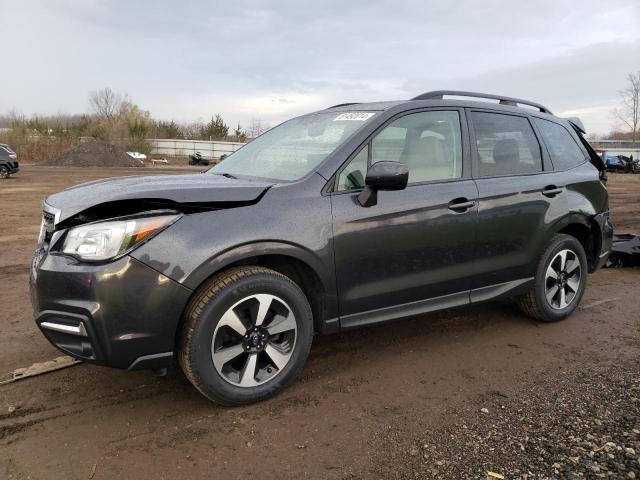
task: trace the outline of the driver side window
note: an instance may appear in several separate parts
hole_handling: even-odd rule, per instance
[[[349,163],[343,170],[339,176],[338,180],[337,191],[345,191],[364,188],[367,169],[368,155],[369,147],[367,144]]]
[[[462,139],[459,113],[453,109],[445,111],[427,111],[404,115],[393,121],[378,133],[352,160],[344,169],[338,177],[337,192],[364,188],[368,162],[369,149],[371,149],[371,164],[383,161],[393,161],[403,163],[409,168],[409,184],[456,179],[462,177]]]

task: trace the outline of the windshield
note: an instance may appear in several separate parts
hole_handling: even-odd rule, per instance
[[[376,112],[334,112],[313,114],[292,119],[274,128],[252,141],[208,171],[213,174],[224,174],[282,181],[295,181],[308,174],[335,150],[340,145],[374,116]]]

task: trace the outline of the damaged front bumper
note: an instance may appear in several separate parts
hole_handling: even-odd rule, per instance
[[[175,343],[175,334],[183,311],[192,291],[128,255],[112,263],[98,265],[81,264],[69,257],[47,254],[31,271],[30,288],[35,320],[45,337],[57,348],[73,357],[89,362],[112,367],[128,369],[158,368],[171,364]]]

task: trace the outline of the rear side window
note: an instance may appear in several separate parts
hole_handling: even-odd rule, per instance
[[[533,173],[542,171],[542,161],[540,147],[532,127],[527,118],[518,116],[483,112],[472,112],[472,121],[475,134],[478,157],[478,171],[480,176],[488,176],[511,175]]]
[[[540,130],[550,156],[555,168],[561,170],[569,169],[582,163],[586,160],[586,156],[570,134],[563,126],[543,119],[534,118],[536,125]]]

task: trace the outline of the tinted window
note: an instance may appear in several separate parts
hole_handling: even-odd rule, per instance
[[[361,150],[343,170],[339,176],[337,190],[340,191],[363,188],[365,185],[365,179],[367,170],[368,152],[368,145]]]
[[[534,120],[541,132],[555,168],[562,170],[576,166],[584,162],[587,158],[568,131],[562,126],[553,122],[536,118]]]
[[[457,111],[431,111],[406,115],[394,121],[381,131],[371,142],[372,154],[371,164],[381,161],[397,161],[406,164],[409,170],[409,183],[460,178],[462,174],[462,156],[460,118]]]
[[[478,168],[480,176],[487,176],[508,175],[537,172],[542,171],[542,162],[539,143],[527,118],[509,115],[480,112],[472,112],[472,117],[479,160]]]

